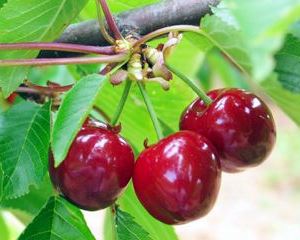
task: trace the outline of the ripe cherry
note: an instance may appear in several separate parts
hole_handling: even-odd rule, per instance
[[[209,212],[215,203],[218,193],[220,185],[221,173],[219,162],[213,146],[206,138],[193,132],[187,131],[180,131],[164,139],[152,146],[142,152],[137,161],[134,169],[133,182],[135,191],[140,201],[149,213],[157,219],[167,224],[182,224],[193,220],[203,216]]]
[[[81,208],[88,210],[96,210],[105,208],[110,205],[118,198],[125,188],[132,176],[134,165],[134,154],[129,144],[115,132],[108,129],[105,125],[87,120],[72,144],[65,160],[55,169],[52,155],[50,158],[50,175],[53,183],[57,190],[69,200]]]
[[[247,168],[256,166],[264,161],[271,151],[275,143],[276,133],[274,121],[271,112],[267,106],[260,98],[253,94],[239,89],[219,89],[207,93],[213,100],[212,105],[206,106],[203,101],[196,99],[183,113],[181,117],[180,126],[180,130],[191,130],[196,132],[205,136],[214,144],[218,151],[220,156],[222,170],[229,172],[237,172],[245,170]]]

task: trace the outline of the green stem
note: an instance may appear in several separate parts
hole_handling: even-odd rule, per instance
[[[173,25],[175,26],[171,26],[159,29],[148,34],[139,39],[136,43],[135,41],[134,47],[133,45],[134,50],[137,50],[141,47],[139,46],[147,42],[163,35],[167,34],[171,32],[195,32],[199,34],[201,34],[200,28],[195,26],[189,25]]]
[[[113,240],[117,240],[116,225],[116,221],[115,217],[116,213],[116,207],[115,203],[111,205],[110,209],[112,228],[112,238]]]
[[[166,63],[167,68],[176,75],[184,81],[199,97],[199,98],[203,100],[206,105],[210,105],[212,103],[212,99],[208,96],[206,95],[204,91],[197,86],[194,82],[185,75],[175,68],[170,65]]]
[[[132,85],[132,81],[128,80],[127,80],[125,84],[125,87],[121,98],[117,107],[114,115],[111,121],[111,123],[113,126],[116,125],[119,119],[124,108],[126,102],[128,98],[129,93]]]
[[[143,44],[158,37],[160,37],[169,33],[170,32],[192,32],[203,36],[208,39],[211,43],[221,50],[236,67],[247,76],[249,76],[249,75],[245,69],[236,61],[226,49],[207,33],[198,27],[197,26],[187,25],[173,25],[175,26],[171,26],[159,29],[148,34],[139,39],[134,45],[133,48],[134,51],[137,51],[140,47]]]
[[[163,138],[164,137],[162,129],[157,116],[155,112],[154,108],[150,99],[147,93],[143,84],[139,82],[137,82],[139,88],[142,95],[148,111],[152,120],[154,128],[155,128],[156,133],[159,140]]]

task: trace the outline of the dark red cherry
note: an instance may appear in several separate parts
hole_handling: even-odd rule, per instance
[[[229,172],[237,172],[245,170],[247,168],[256,166],[262,163],[270,153],[274,145],[276,137],[276,133],[274,121],[271,112],[267,106],[260,98],[253,94],[239,89],[218,89],[207,94],[214,100],[212,104],[207,107],[203,102],[197,99],[183,112],[180,122],[180,130],[192,130],[207,137],[213,143],[217,149],[220,157],[222,170]]]
[[[129,144],[116,133],[109,130],[105,127],[101,127],[101,124],[97,124],[98,126],[86,124],[80,130],[71,146],[66,158],[58,168],[54,168],[54,163],[52,155],[50,158],[50,175],[53,183],[57,190],[69,200],[81,208],[88,210],[96,210],[105,208],[110,205],[118,198],[125,188],[132,176],[134,165],[134,154]]]
[[[134,169],[133,182],[135,191],[139,200],[150,214],[157,219],[167,224],[183,224],[206,215],[212,208],[216,200],[219,190],[220,185],[221,173],[219,162],[213,146],[205,137],[190,131],[181,131],[170,136],[162,140],[155,145],[149,147],[142,152],[137,161]]]

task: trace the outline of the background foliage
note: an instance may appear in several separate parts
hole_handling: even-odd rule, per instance
[[[224,86],[232,86],[255,89],[269,96],[300,126],[300,23],[300,0],[259,1],[225,0],[219,6],[213,9],[214,15],[204,17],[200,23],[202,35],[185,34],[182,42],[171,57],[170,62],[184,73],[194,78],[197,83],[208,90],[213,84],[216,75],[224,82],[218,84]],[[94,239],[87,227],[79,210],[59,197],[54,196],[46,173],[48,148],[50,141],[50,105],[40,106],[19,100],[14,107],[0,114],[0,183],[1,209],[21,211],[18,216],[23,222],[28,223],[33,220],[19,239],[25,239],[46,232],[43,239],[52,239],[51,236],[64,234],[62,239]],[[95,89],[100,77],[92,74],[87,77],[95,87],[84,87],[85,76],[97,72],[101,65],[82,66],[37,68],[0,68],[0,84],[3,96],[0,101],[1,112],[8,107],[4,99],[27,77],[33,82],[44,85],[48,79],[64,85],[76,81],[79,92],[75,94],[71,91],[66,97],[66,103],[60,108],[53,130],[53,140],[59,146],[68,146],[93,103],[102,109],[111,117],[120,98],[123,86],[113,87],[103,78],[98,93]],[[80,1],[16,0],[0,1],[0,42],[41,41],[54,41],[70,23],[97,17],[93,1],[82,0]],[[176,236],[172,227],[167,226],[155,220],[145,211],[137,200],[131,184],[118,202],[120,210],[117,215],[117,233],[120,239],[154,239],[176,240]],[[146,88],[167,134],[178,129],[178,120],[183,109],[195,97],[194,93],[176,77],[172,82],[171,91],[163,92],[159,86],[150,85]],[[133,145],[138,153],[143,149],[143,141],[147,137],[151,144],[157,140],[152,124],[137,87],[134,86],[121,118],[123,128],[122,135]],[[112,11],[119,12],[154,2],[156,1],[115,1],[109,1]],[[0,52],[0,59],[15,58],[34,58],[39,52],[27,51]],[[112,220],[107,216],[105,239],[112,239]],[[0,232],[8,236],[10,231],[0,213]],[[61,162],[68,148],[60,148],[54,152],[59,155],[57,163]],[[59,132],[59,126],[67,123],[72,126],[72,131]],[[129,232],[125,229],[126,225],[132,226],[133,232]],[[78,116],[69,116],[71,112],[76,112]],[[61,139],[58,134],[63,134],[67,138]],[[150,43],[155,45],[165,39]],[[41,222],[46,220],[47,224],[41,226]],[[84,110],[78,114],[78,108]]]

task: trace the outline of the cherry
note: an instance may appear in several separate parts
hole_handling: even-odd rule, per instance
[[[214,144],[218,151],[220,156],[222,170],[229,172],[237,172],[242,171],[248,168],[256,166],[262,163],[270,153],[275,143],[276,133],[274,121],[271,112],[267,106],[260,98],[253,94],[240,89],[219,89],[207,93],[213,100],[213,104],[206,106],[202,100],[196,99],[183,113],[180,122],[180,130],[191,130],[196,132],[205,136]]]
[[[118,198],[125,188],[132,176],[134,165],[134,154],[129,144],[115,132],[108,129],[105,125],[88,120],[79,132],[71,146],[66,158],[58,168],[54,168],[54,163],[53,156],[50,157],[50,164],[49,168],[50,174],[53,184],[61,194],[65,196],[70,201],[81,208],[87,210],[96,210],[105,208],[110,205]],[[92,122],[95,124],[90,124]]]
[[[143,151],[140,155],[135,165],[133,179],[134,188],[138,198],[143,205],[150,214],[157,219],[167,224],[182,224],[193,220],[203,216],[209,212],[215,203],[218,193],[220,185],[221,173],[219,161],[214,148],[210,142],[204,137],[193,132],[187,131],[180,131],[162,140],[155,145],[151,146]]]

